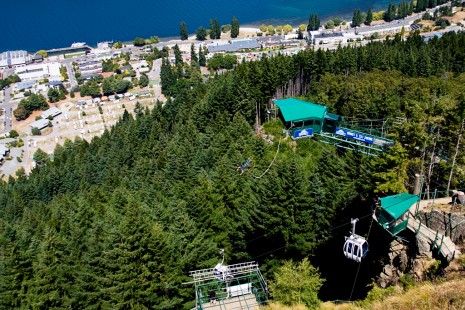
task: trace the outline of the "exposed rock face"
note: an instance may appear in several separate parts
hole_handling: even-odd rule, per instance
[[[416,238],[416,243],[418,251],[417,256],[419,258],[432,258],[432,255],[430,241],[425,237],[421,235],[418,235]]]
[[[420,211],[419,216],[420,221],[431,229],[439,231],[442,234],[449,236],[454,243],[459,244],[465,242],[465,207],[462,207],[462,214],[460,211],[460,207],[457,205],[452,216],[452,220],[450,222],[451,216],[451,212],[440,211],[436,210],[431,212],[426,212]]]
[[[406,273],[411,273],[417,281],[421,281],[425,280],[425,273],[435,262],[431,248],[431,241],[421,234],[409,238],[409,243],[403,243],[398,240],[391,241],[389,253],[387,255],[384,268],[377,281],[380,286],[384,288],[390,285],[396,285],[400,278]],[[454,242],[459,244],[465,242],[465,215],[454,214],[452,223],[449,221],[450,213],[439,211],[431,212],[420,212],[420,219],[423,224],[440,233],[451,237]]]
[[[400,277],[404,274],[407,269],[408,265],[408,247],[399,241],[395,240],[391,242],[390,249],[388,256],[389,263],[384,266],[383,271],[380,275],[377,282],[380,286],[384,288],[390,285],[396,285]]]

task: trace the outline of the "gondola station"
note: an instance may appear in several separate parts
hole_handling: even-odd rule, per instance
[[[285,132],[294,140],[305,138],[315,138],[319,141],[337,146],[343,148],[358,151],[365,154],[376,156],[377,153],[385,151],[390,146],[394,144],[393,140],[386,138],[386,120],[368,120],[348,122],[342,116],[328,112],[328,107],[321,105],[293,98],[288,98],[273,101],[275,105],[279,108],[279,114],[286,128]]]
[[[268,290],[266,282],[263,277],[256,262],[248,262],[230,265],[224,265],[224,259],[213,268],[191,271],[190,274],[192,281],[186,284],[195,284],[196,306],[196,310],[225,310],[256,309],[268,301]],[[224,255],[224,251],[220,252]]]

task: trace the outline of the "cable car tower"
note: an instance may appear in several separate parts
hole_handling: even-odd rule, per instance
[[[268,301],[268,292],[267,285],[258,267],[258,263],[254,262],[249,262],[230,265],[224,265],[224,249],[220,251],[223,256],[223,260],[213,268],[191,271],[189,275],[194,280],[186,284],[195,284],[196,306],[196,310],[225,310],[256,309]]]
[[[354,219],[351,219],[352,228],[352,232],[350,236],[346,238],[343,248],[344,255],[349,259],[353,260],[360,263],[361,261],[366,255],[368,251],[368,243],[365,238],[356,234],[355,233],[356,222],[358,221],[358,218]]]

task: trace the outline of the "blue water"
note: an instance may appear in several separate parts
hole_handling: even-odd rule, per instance
[[[153,0],[80,0],[76,1],[64,0],[25,0],[21,1],[3,1],[2,6],[2,14],[3,30],[0,42],[0,51],[22,49],[33,52],[38,50],[70,46],[74,42],[85,42],[94,47],[99,41],[112,40],[132,41],[136,36],[147,37],[154,35],[161,37],[179,36],[179,21],[186,21],[188,32],[193,34],[200,25],[209,28],[209,18],[218,18],[220,24],[229,24],[233,16],[237,17],[241,25],[257,25],[264,22],[276,25],[288,23],[295,25],[307,21],[310,13],[316,12],[322,21],[330,17],[340,17],[350,20],[354,9],[358,8],[365,12],[370,8],[374,10],[386,9],[389,2],[401,2],[385,0],[231,0],[173,0],[169,1]]]

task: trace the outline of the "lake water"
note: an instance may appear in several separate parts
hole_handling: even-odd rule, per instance
[[[33,52],[38,50],[70,46],[74,42],[86,42],[93,47],[100,41],[113,40],[132,41],[136,36],[145,37],[155,35],[162,37],[179,37],[179,21],[186,21],[188,32],[193,34],[199,25],[209,28],[209,18],[218,18],[220,24],[229,24],[233,16],[237,17],[241,25],[258,25],[263,22],[276,25],[288,23],[294,25],[307,22],[309,14],[316,11],[322,21],[331,17],[350,19],[354,9],[358,8],[365,12],[369,9],[378,10],[386,9],[389,2],[397,3],[401,1],[377,0],[235,0],[173,0],[169,1],[149,0],[81,0],[77,1],[61,0],[52,0],[40,1],[25,0],[21,1],[5,1],[2,5],[3,34],[0,43],[0,51],[23,49]]]

